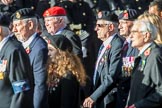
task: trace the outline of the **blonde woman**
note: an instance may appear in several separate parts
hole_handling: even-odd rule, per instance
[[[80,104],[80,86],[81,86],[85,85],[86,77],[84,69],[82,64],[79,58],[75,55],[71,53],[72,51],[72,45],[70,41],[64,36],[62,35],[58,35],[60,36],[51,36],[47,39],[49,39],[48,44],[49,52],[48,71],[48,91],[49,97],[48,95],[49,103],[49,107],[52,108],[79,108]]]
[[[155,42],[161,46],[162,46],[162,19],[158,16],[154,14],[151,14],[146,12],[146,13],[143,14],[138,17],[138,19],[143,20],[145,20],[151,22],[157,29],[157,37],[155,41]]]

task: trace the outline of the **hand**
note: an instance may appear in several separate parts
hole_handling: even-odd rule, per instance
[[[136,108],[134,104],[128,107],[129,108]]]
[[[8,5],[12,3],[14,1],[12,0],[1,0],[2,3],[6,5]]]
[[[83,107],[90,108],[92,108],[94,103],[94,101],[89,97],[85,99],[83,103]]]

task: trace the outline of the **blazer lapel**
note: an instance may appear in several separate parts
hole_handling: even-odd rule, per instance
[[[143,71],[145,67],[147,61],[147,57],[148,58],[150,54],[152,49],[156,48],[158,46],[154,43],[152,43],[151,46],[146,49],[139,57],[135,59],[134,69],[138,69],[138,71]],[[139,58],[141,59],[138,59]]]
[[[111,42],[110,41],[109,45],[106,46],[106,49],[100,60],[98,64],[97,74],[98,74],[96,77],[95,83],[95,87],[96,87],[99,81],[99,80],[101,73],[102,71],[103,73],[103,69],[106,69],[104,67],[110,63],[108,63],[109,55],[111,50],[112,42],[115,41],[116,37],[117,39],[117,35],[115,35]]]
[[[33,40],[30,44],[29,46],[30,50],[31,52],[36,42],[39,38],[39,35],[37,33],[35,37]]]

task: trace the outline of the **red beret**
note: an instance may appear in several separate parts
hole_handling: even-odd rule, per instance
[[[64,8],[57,6],[53,6],[55,7],[52,7],[46,10],[43,14],[44,17],[55,16],[66,16],[66,10]]]

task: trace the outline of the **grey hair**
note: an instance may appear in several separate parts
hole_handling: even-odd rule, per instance
[[[66,25],[70,23],[70,22],[67,16],[54,16],[54,17],[56,20],[63,19],[64,24]]]
[[[117,22],[113,22],[115,29],[116,34],[118,31],[118,23]]]
[[[141,25],[140,27],[140,31],[143,33],[149,32],[151,35],[151,40],[155,40],[157,37],[157,29],[151,22],[142,20],[137,20],[133,23],[136,24],[137,24],[137,23]]]
[[[33,22],[34,24],[34,28],[36,31],[38,27],[38,23],[39,23],[37,18],[35,17],[31,18],[23,19],[23,20],[26,25],[29,20]]]
[[[118,30],[118,23],[117,22],[109,21],[104,21],[105,24],[113,24],[114,26],[114,30],[117,34]]]

